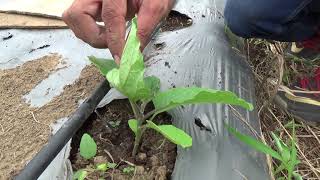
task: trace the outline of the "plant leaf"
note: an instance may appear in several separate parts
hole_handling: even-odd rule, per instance
[[[299,174],[295,172],[293,172],[293,176],[295,179],[296,180],[303,180],[302,176]]]
[[[277,168],[275,172],[274,171],[275,176],[277,174],[286,168],[285,164],[283,163],[281,163]]]
[[[84,180],[88,174],[88,172],[82,169],[78,170],[73,176],[73,180]]]
[[[115,163],[109,163],[108,161],[108,167],[110,168],[114,168],[118,165]]]
[[[95,142],[92,137],[88,134],[86,133],[82,136],[80,144],[80,154],[83,158],[88,159],[89,159],[95,156],[96,155],[97,147],[96,143]]]
[[[110,84],[131,100],[136,101],[140,99],[149,98],[151,95],[151,90],[145,86],[144,75],[145,68],[142,54],[140,50],[140,44],[139,40],[137,36],[137,18],[135,17],[132,21],[131,31],[130,32],[122,55],[119,69],[114,69],[107,74],[107,78]]]
[[[155,130],[160,133],[164,136],[169,140],[174,143],[183,147],[184,148],[191,147],[192,145],[192,137],[190,136],[182,130],[172,125],[159,125],[159,126],[155,124],[151,121],[147,121],[147,127]]]
[[[97,170],[104,172],[108,170],[109,168],[107,164],[108,163],[102,163],[97,165]]]
[[[132,173],[135,169],[135,167],[134,167],[131,166],[127,167],[123,169],[123,173],[127,174]]]
[[[295,121],[292,121],[294,125],[293,124],[292,133],[291,145],[290,150],[291,148],[290,156],[290,160],[288,164],[288,173],[292,173],[292,175],[295,179],[299,179],[299,180],[303,178],[297,173],[293,172],[295,168],[295,166],[299,164],[300,162],[297,158],[297,150],[295,144],[296,136],[295,131],[295,127],[297,127],[294,122]]]
[[[160,79],[154,76],[150,76],[148,77],[147,77],[144,79],[146,87],[151,90],[152,95],[154,95],[159,92],[160,86]]]
[[[275,141],[275,143],[278,149],[278,153],[279,151],[282,158],[282,160],[286,165],[289,162],[290,158],[291,154],[290,156],[290,151],[288,147],[284,144],[282,140],[272,132],[271,131],[271,135]]]
[[[109,72],[113,69],[118,67],[114,60],[109,59],[97,58],[93,56],[90,56],[88,57],[91,62],[96,66],[97,66],[102,74],[106,76],[108,72]]]
[[[190,88],[174,88],[164,92],[158,93],[153,100],[154,105],[156,110],[156,114],[163,112],[178,106],[187,104],[204,103],[221,103],[241,106],[251,111],[253,108],[252,104],[249,103],[242,99],[237,97],[234,93],[227,91],[223,91],[194,87]]]
[[[135,119],[131,119],[129,121],[128,119],[128,123],[130,128],[134,133],[135,135],[135,137],[138,129],[138,121]]]
[[[275,151],[270,147],[259,141],[249,136],[242,134],[233,128],[228,125],[226,125],[227,128],[229,132],[237,138],[244,143],[257,150],[258,151],[262,152],[271,156],[274,158],[279,159],[277,160],[282,160],[281,156]]]

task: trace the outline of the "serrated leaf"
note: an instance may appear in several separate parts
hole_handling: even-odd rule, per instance
[[[84,180],[88,174],[88,172],[82,169],[80,170],[78,170],[73,176],[73,180]]]
[[[191,147],[192,145],[192,137],[190,136],[182,130],[172,125],[157,125],[151,121],[147,121],[147,127],[155,130],[160,133],[169,140],[174,143],[183,147],[184,148]]]
[[[92,158],[96,155],[97,147],[96,143],[95,142],[92,137],[88,134],[86,133],[82,136],[80,144],[80,154],[83,158],[87,159],[91,159]]]
[[[128,119],[128,124],[130,128],[134,133],[136,135],[138,128],[138,121],[135,119],[130,119],[129,121]]]
[[[98,67],[101,73],[106,76],[108,72],[109,72],[113,69],[118,67],[114,60],[109,59],[97,58],[93,56],[90,56],[88,57],[91,62],[97,67]]]
[[[108,163],[102,163],[97,165],[97,170],[104,172],[108,170],[109,168],[107,164]]]
[[[193,87],[189,88],[174,88],[164,92],[158,93],[153,100],[154,105],[156,110],[156,114],[166,111],[181,105],[200,103],[221,103],[226,104],[237,105],[245,108],[252,111],[253,107],[251,104],[242,99],[237,97],[234,93],[227,91],[222,91],[203,88]]]
[[[226,125],[227,128],[229,132],[242,142],[255,149],[257,149],[256,150],[269,155],[279,160],[283,160],[282,159],[280,155],[280,154],[275,151],[270,147],[259,141],[249,136],[242,134],[233,128],[228,125]]]
[[[127,167],[123,169],[123,173],[124,173],[128,174],[133,172],[135,169],[135,167],[130,166],[128,167]]]
[[[107,74],[107,78],[110,84],[131,100],[134,101],[141,99],[149,98],[151,95],[151,90],[145,86],[144,75],[145,68],[142,54],[140,50],[140,44],[139,40],[137,36],[137,18],[135,17],[132,21],[131,29],[122,55],[119,69],[114,69]]]
[[[109,168],[114,168],[118,165],[115,163],[109,163],[107,164]]]

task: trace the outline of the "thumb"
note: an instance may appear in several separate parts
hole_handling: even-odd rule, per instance
[[[102,20],[104,21],[106,29],[106,39],[108,47],[116,61],[119,65],[120,60],[119,60],[122,54],[125,42],[125,20],[127,8],[127,1],[125,0],[104,0],[102,6]]]
[[[169,0],[168,3],[163,3],[167,1],[157,0],[144,0],[140,6],[139,9],[137,22],[138,24],[138,32],[137,32],[139,39],[141,43],[141,49],[143,50],[148,43],[151,37],[150,37],[152,33],[161,20],[168,14],[171,8],[173,3],[169,3],[169,1],[172,2]]]

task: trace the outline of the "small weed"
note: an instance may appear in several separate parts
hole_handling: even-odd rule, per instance
[[[287,124],[291,129],[292,127],[292,137],[294,137],[290,140],[289,145],[285,144],[275,133],[271,132],[271,135],[275,143],[276,149],[276,150],[272,149],[270,146],[266,145],[258,140],[249,136],[242,134],[231,127],[227,125],[226,125],[229,132],[241,141],[251,147],[274,158],[276,160],[280,162],[280,165],[273,172],[275,177],[279,176],[280,172],[286,169],[287,175],[286,177],[281,176],[276,179],[279,180],[285,179],[289,180],[292,180],[293,177],[296,180],[302,180],[302,178],[298,173],[294,172],[295,167],[301,162],[297,159],[297,150],[295,145],[296,141],[295,134],[295,127],[297,127],[293,120],[292,122]]]
[[[114,128],[120,127],[119,126],[121,121],[119,120],[115,121],[110,121],[109,124]]]
[[[84,158],[85,159],[91,159],[95,157],[96,155],[97,150],[97,146],[94,140],[90,135],[85,133],[82,137],[80,143],[80,156]],[[88,168],[78,170],[73,176],[73,180],[84,180],[89,174],[97,171],[104,172],[110,169],[116,168],[117,164],[108,162],[105,163],[103,163],[97,164],[95,168],[94,169]]]
[[[135,171],[135,167],[131,166],[125,168],[121,171],[126,174],[130,174],[134,172]]]

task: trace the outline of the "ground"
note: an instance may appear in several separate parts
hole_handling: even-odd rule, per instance
[[[161,135],[151,129],[146,131],[142,138],[142,143],[140,147],[139,152],[135,158],[132,158],[131,154],[133,149],[134,135],[127,125],[128,120],[134,117],[129,102],[126,100],[117,100],[112,102],[106,107],[100,109],[93,114],[83,127],[76,135],[73,139],[72,146],[71,159],[74,171],[85,168],[89,168],[99,163],[112,162],[117,164],[116,169],[111,169],[105,173],[93,173],[89,175],[88,179],[98,179],[98,177],[108,179],[120,180],[124,179],[147,180],[155,179],[156,180],[164,180],[169,178],[173,170],[176,156],[176,145],[169,142]],[[86,160],[79,156],[79,143],[83,133],[88,133],[93,137],[97,144],[98,148],[98,152],[95,158],[91,160]],[[160,124],[171,124],[171,117],[166,114],[161,114],[155,119],[155,123]],[[134,165],[135,169],[132,173],[124,173],[122,169]]]
[[[0,179],[7,179],[17,174],[25,166],[26,162],[30,161],[34,156],[47,142],[51,134],[51,129],[50,125],[57,120],[68,116],[75,111],[78,106],[79,102],[90,94],[97,84],[104,79],[93,66],[88,66],[83,70],[79,79],[74,83],[65,87],[64,92],[42,107],[38,108],[32,108],[24,101],[23,96],[33,89],[33,88],[52,73],[58,69],[57,65],[63,60],[59,55],[54,54],[50,56],[46,56],[26,63],[13,69],[0,70],[0,159]]]
[[[279,134],[281,138],[285,141],[289,140],[292,136],[291,130],[287,124],[294,119],[291,115],[282,110],[272,101],[278,89],[281,89],[281,86],[289,87],[301,77],[312,74],[314,69],[320,66],[320,60],[309,62],[302,59],[287,56],[285,53],[289,43],[269,42],[259,39],[252,39],[245,42],[247,59],[255,75],[256,84],[257,106],[262,127],[263,135],[266,143],[274,147],[274,143],[270,134],[272,132]],[[320,160],[319,156],[320,152],[320,126],[311,126],[303,122],[295,120],[297,124],[296,129],[296,134],[297,140],[296,145],[301,163],[297,167],[297,172],[302,175],[303,179],[320,179]],[[278,166],[278,162],[273,160],[270,164],[275,168]],[[286,172],[282,172],[282,175],[286,176]]]

